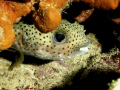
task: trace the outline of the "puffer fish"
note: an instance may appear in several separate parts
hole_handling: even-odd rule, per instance
[[[29,55],[45,60],[69,60],[75,57],[85,54],[87,51],[88,53],[88,46],[90,45],[90,41],[88,39],[85,34],[84,26],[79,24],[80,23],[74,22],[76,23],[71,23],[64,19],[63,18],[60,25],[57,29],[52,31],[53,32],[46,33],[42,33],[39,31],[37,29],[33,24],[28,24],[22,21],[19,22],[14,24],[15,35],[16,35],[15,41],[12,47],[18,50],[23,52],[25,54]]]

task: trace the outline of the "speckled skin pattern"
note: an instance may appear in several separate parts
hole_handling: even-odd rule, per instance
[[[76,23],[71,23],[64,19],[63,19],[59,27],[55,30],[46,34],[47,33],[42,33],[38,31],[34,25],[26,24],[28,23],[21,22],[14,24],[14,28],[16,37],[15,42],[13,45],[13,47],[18,49],[26,54],[34,56],[38,58],[44,59],[55,60],[69,60],[73,58],[84,54],[88,51],[88,46],[91,44],[85,35],[84,26],[79,24],[80,23],[74,22]],[[63,40],[59,41],[56,40],[57,35],[56,37],[57,34],[59,39],[59,35],[62,35],[64,37]]]

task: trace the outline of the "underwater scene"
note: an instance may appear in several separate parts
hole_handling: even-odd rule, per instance
[[[0,90],[68,90],[116,90],[120,90],[120,28],[120,6],[119,4],[120,0],[0,0]]]

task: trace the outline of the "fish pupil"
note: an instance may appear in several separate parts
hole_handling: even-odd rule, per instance
[[[65,35],[63,34],[56,33],[55,36],[55,38],[57,42],[61,42],[65,39]]]

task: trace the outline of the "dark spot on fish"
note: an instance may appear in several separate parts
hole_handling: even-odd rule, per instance
[[[26,26],[23,27],[26,28]]]
[[[18,35],[22,34],[20,33],[19,31]]]
[[[38,34],[41,35],[41,33]]]
[[[33,26],[30,28],[35,28]]]
[[[28,29],[25,30],[28,31]]]
[[[32,50],[35,51],[35,49]]]
[[[19,43],[18,43],[19,45],[21,44]]]

